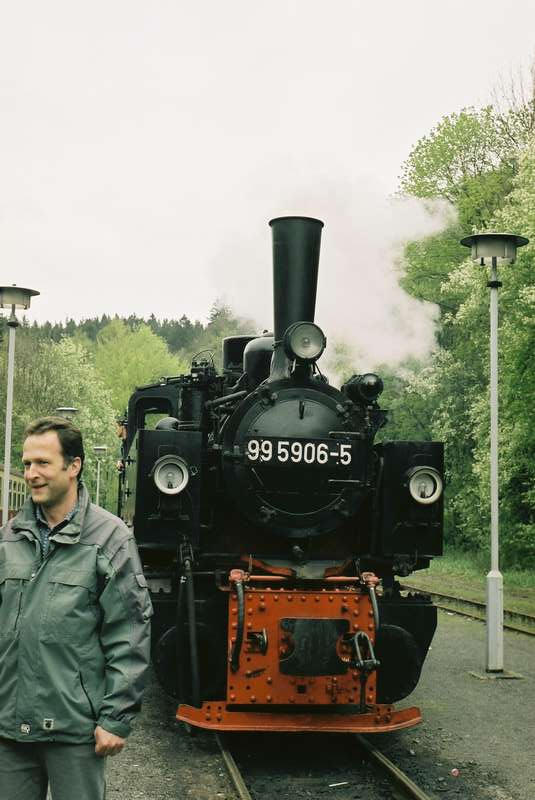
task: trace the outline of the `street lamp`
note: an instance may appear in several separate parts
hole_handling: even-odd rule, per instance
[[[97,457],[97,476],[96,487],[95,504],[98,505],[99,504],[100,482],[100,471],[101,457],[107,454],[107,448],[106,444],[101,446],[94,446],[93,449],[94,452]]]
[[[55,410],[55,415],[71,420],[78,411],[78,409],[74,407],[57,407]]]
[[[9,487],[11,464],[11,437],[13,402],[14,365],[15,347],[15,335],[19,322],[15,314],[15,308],[21,308],[27,310],[30,306],[31,298],[40,294],[38,291],[19,287],[13,285],[9,286],[0,286],[0,308],[11,308],[11,313],[7,322],[9,329],[8,358],[5,437],[4,460],[4,471],[2,491],[2,526],[8,522]]]
[[[491,506],[491,569],[487,576],[486,590],[487,594],[486,629],[487,637],[486,672],[503,673],[503,577],[499,569],[499,518],[498,495],[498,290],[502,283],[498,279],[498,264],[514,264],[517,248],[526,245],[529,240],[524,237],[506,233],[482,233],[462,238],[461,244],[471,248],[472,260],[482,266],[490,266],[490,280],[486,283],[490,290],[490,484]]]

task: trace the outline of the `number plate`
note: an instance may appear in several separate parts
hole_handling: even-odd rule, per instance
[[[246,437],[245,442],[245,460],[249,465],[258,464],[292,466],[337,467],[347,467],[352,464],[353,456],[352,444],[348,440],[334,439],[314,439],[314,440],[266,437]]]

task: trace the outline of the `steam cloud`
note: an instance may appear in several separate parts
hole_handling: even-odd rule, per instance
[[[406,293],[399,285],[401,257],[405,243],[436,233],[453,221],[454,211],[447,203],[440,201],[431,203],[412,198],[387,198],[379,196],[377,188],[360,180],[358,193],[353,186],[323,182],[321,189],[304,191],[289,202],[277,202],[277,197],[263,206],[261,222],[245,242],[242,231],[236,233],[234,244],[218,254],[213,265],[219,297],[240,316],[253,319],[259,331],[273,328],[272,294],[271,233],[267,223],[271,217],[289,214],[313,216],[324,220],[315,319],[327,335],[329,346],[321,362],[321,370],[327,370],[334,343],[341,342],[349,349],[355,369],[366,371],[381,363],[395,365],[410,356],[425,358],[434,348],[438,310],[435,305],[417,300]],[[279,195],[281,190],[273,189],[270,195]],[[251,218],[253,209],[249,207],[246,215]],[[269,187],[264,187],[269,197]]]

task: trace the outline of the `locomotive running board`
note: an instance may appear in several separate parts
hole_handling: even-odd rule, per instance
[[[422,719],[420,709],[413,707],[396,711],[391,705],[375,705],[371,713],[359,714],[320,713],[271,712],[229,710],[224,702],[210,701],[197,708],[182,704],[177,708],[176,719],[191,725],[211,730],[232,731],[267,731],[292,733],[303,732],[349,733],[384,733],[411,727],[420,723]]]

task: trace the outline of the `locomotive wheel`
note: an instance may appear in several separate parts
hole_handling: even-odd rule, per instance
[[[174,626],[165,631],[156,644],[153,657],[153,661],[157,677],[167,694],[182,702],[188,702],[191,685],[191,677],[188,628],[185,624],[181,639],[183,650],[181,660],[182,680],[184,696],[178,698],[176,651],[176,627]],[[199,655],[201,695],[201,700],[219,699],[224,696],[226,689],[226,640],[219,641],[213,630],[202,623],[197,623],[197,636]]]
[[[377,699],[379,703],[390,703],[398,701],[409,695],[417,685],[420,676],[423,660],[418,646],[412,634],[403,628],[386,624],[379,627],[376,634],[375,653],[379,661],[377,687]]]

